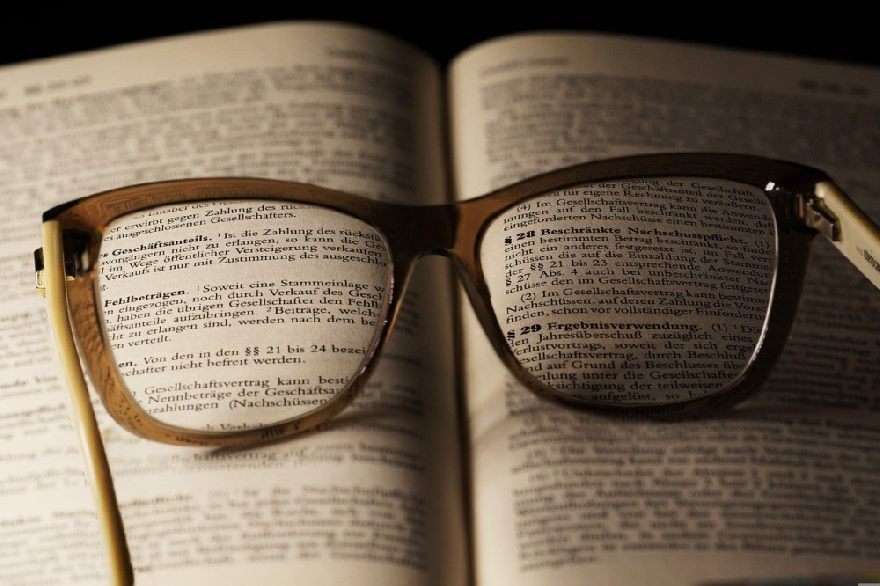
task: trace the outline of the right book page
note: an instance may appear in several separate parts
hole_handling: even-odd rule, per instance
[[[806,577],[830,573],[856,576],[880,567],[880,293],[826,242],[815,239],[793,334],[769,380],[757,396],[725,416],[675,423],[612,420],[541,401],[519,385],[496,358],[471,311],[464,310],[465,371],[470,421],[477,584],[639,584],[702,584],[747,578]],[[744,152],[809,164],[826,170],[876,221],[880,207],[880,73],[874,69],[669,43],[590,35],[530,34],[491,41],[463,53],[449,69],[454,182],[457,198],[472,198],[525,177],[580,162],[645,152]]]

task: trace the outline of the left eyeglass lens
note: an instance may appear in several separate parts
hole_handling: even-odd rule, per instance
[[[206,201],[156,207],[119,217],[108,228],[101,245],[97,267],[96,298],[106,340],[116,370],[127,391],[145,412],[160,422],[195,431],[226,431],[255,429],[308,414],[335,400],[362,369],[385,314],[391,269],[390,255],[383,235],[363,221],[331,208],[282,201],[249,199]]]

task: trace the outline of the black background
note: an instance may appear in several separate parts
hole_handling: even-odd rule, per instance
[[[0,41],[0,64],[7,64],[175,34],[277,20],[328,20],[358,23],[390,33],[425,50],[442,63],[469,46],[492,37],[524,30],[583,30],[654,37],[876,65],[880,66],[880,21],[874,14],[877,6],[870,2],[827,2],[809,7],[804,3],[705,2],[697,4],[629,3],[592,0],[567,4],[535,3],[527,15],[523,13],[527,4],[493,6],[479,11],[479,3],[471,3],[467,9],[451,4],[421,2],[395,7],[372,4],[357,11],[263,9],[257,3],[223,8],[206,5],[197,10],[183,3],[168,6],[122,2],[101,10],[79,6],[60,9],[44,6],[6,17]],[[477,12],[492,12],[497,14],[464,17]]]

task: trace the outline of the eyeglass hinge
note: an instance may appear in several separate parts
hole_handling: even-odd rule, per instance
[[[66,280],[73,280],[85,270],[86,263],[84,255],[88,249],[88,238],[83,234],[75,232],[63,234],[64,252],[64,268]],[[42,247],[34,251],[34,257],[36,277],[36,288],[41,296],[45,297],[45,266]]]
[[[806,225],[818,231],[830,240],[835,241],[840,240],[840,224],[838,219],[835,214],[831,212],[820,198],[812,194],[810,195],[799,195],[799,215]]]

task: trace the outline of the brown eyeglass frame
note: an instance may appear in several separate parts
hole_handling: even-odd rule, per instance
[[[628,157],[587,163],[533,177],[478,198],[447,205],[413,206],[382,202],[312,185],[252,178],[189,179],[137,185],[99,193],[51,209],[44,214],[43,248],[37,251],[37,282],[49,301],[50,316],[78,418],[77,423],[93,468],[93,484],[104,512],[115,505],[111,481],[76,350],[78,344],[94,384],[109,414],[126,429],[149,440],[188,445],[239,446],[280,438],[311,429],[344,409],[362,388],[392,330],[415,262],[424,255],[437,254],[451,257],[477,315],[498,355],[523,384],[544,397],[609,413],[670,417],[702,413],[736,403],[754,392],[767,377],[786,340],[795,315],[811,239],[819,231],[828,237],[876,286],[880,287],[880,229],[821,171],[798,164],[747,155],[721,154],[665,154]],[[214,199],[266,199],[324,206],[359,219],[376,228],[385,237],[392,264],[382,323],[376,332],[358,374],[336,399],[312,412],[262,428],[230,432],[191,431],[163,423],[147,415],[128,392],[112,360],[96,302],[96,266],[101,240],[111,222],[123,215],[157,206]],[[750,364],[726,390],[714,395],[672,404],[602,404],[565,396],[534,377],[519,363],[506,341],[493,311],[480,260],[481,238],[494,217],[522,201],[566,187],[591,182],[664,176],[727,179],[763,189],[775,214],[777,226],[777,266],[765,334]],[[105,530],[115,535],[119,566],[115,572],[122,585],[130,574],[118,512],[105,514]]]
[[[823,172],[800,165],[744,155],[710,155],[686,154],[640,156],[588,163],[538,176],[474,199],[447,205],[411,206],[377,201],[311,185],[251,178],[193,179],[143,184],[95,194],[52,209],[44,214],[44,222],[56,222],[61,233],[69,280],[65,286],[76,337],[94,383],[108,412],[126,429],[145,438],[172,444],[236,446],[283,437],[315,427],[347,406],[366,381],[394,325],[405,289],[417,259],[430,253],[452,257],[476,313],[497,353],[522,383],[543,396],[612,413],[651,415],[690,414],[741,400],[761,385],[781,349],[794,317],[810,241],[815,231],[804,214],[819,183],[834,185]],[[767,333],[750,366],[726,390],[712,396],[670,404],[603,404],[574,398],[558,393],[529,373],[514,356],[492,310],[480,260],[480,243],[484,231],[494,217],[525,199],[581,183],[654,176],[698,177],[738,181],[764,190],[776,215],[778,229],[777,276],[770,304]],[[125,389],[104,335],[95,293],[96,267],[101,240],[109,224],[119,216],[157,206],[205,200],[234,198],[274,200],[319,205],[357,218],[376,228],[386,239],[392,267],[382,323],[369,347],[361,369],[337,398],[316,411],[262,428],[229,432],[190,431],[157,421],[144,412]]]

